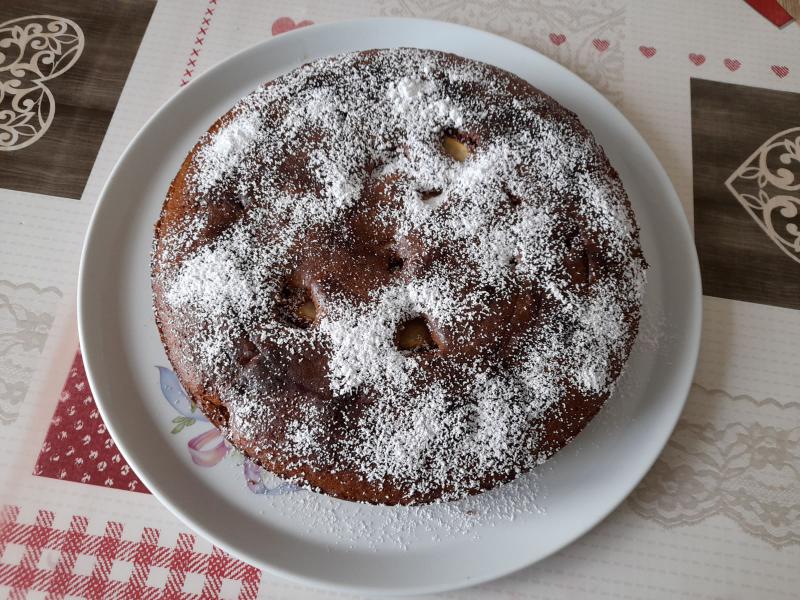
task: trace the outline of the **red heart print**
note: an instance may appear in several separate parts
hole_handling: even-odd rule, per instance
[[[304,20],[297,23],[290,17],[280,17],[273,22],[271,29],[273,36],[306,26],[313,25],[313,21],[309,20]]]
[[[690,61],[697,66],[702,65],[706,61],[706,57],[701,54],[690,53],[688,56]]]
[[[725,67],[729,70],[733,72],[737,70],[741,67],[741,62],[738,60],[729,58],[725,58],[723,62]]]
[[[608,40],[599,39],[595,38],[592,43],[597,50],[601,52],[605,51],[609,48],[610,44]]]
[[[780,78],[786,77],[789,73],[789,68],[785,66],[779,65],[772,65],[771,70]]]
[[[554,45],[559,46],[566,41],[566,37],[564,34],[560,34],[550,33],[549,38]]]
[[[647,58],[652,58],[656,53],[656,47],[640,46],[639,49],[640,53]]]

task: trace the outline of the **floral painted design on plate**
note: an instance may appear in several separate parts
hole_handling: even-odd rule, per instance
[[[262,468],[236,450],[225,438],[221,431],[210,423],[183,389],[174,372],[169,368],[155,365],[159,372],[159,387],[164,398],[177,414],[171,421],[172,427],[170,434],[179,435],[199,423],[210,428],[188,440],[187,449],[194,464],[204,468],[216,467],[228,456],[241,464],[245,481],[249,490],[257,495],[281,495],[291,493],[302,489],[294,484],[281,479]]]

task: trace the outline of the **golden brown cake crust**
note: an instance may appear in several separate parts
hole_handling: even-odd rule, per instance
[[[316,61],[264,85],[219,119],[191,150],[171,185],[155,232],[152,275],[155,316],[169,360],[188,394],[241,452],[274,473],[341,499],[387,504],[407,504],[456,499],[516,478],[567,444],[602,407],[627,360],[638,326],[645,267],[633,214],[620,181],[598,144],[572,113],[524,81],[500,69],[450,54],[412,49],[370,51]]]

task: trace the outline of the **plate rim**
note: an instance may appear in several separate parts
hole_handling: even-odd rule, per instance
[[[620,109],[580,76],[561,64],[532,48],[503,36],[465,25],[432,19],[405,17],[372,17],[337,21],[296,29],[246,47],[214,64],[188,84],[175,92],[148,118],[126,146],[109,173],[97,198],[83,241],[78,275],[77,298],[78,335],[87,377],[96,404],[110,435],[125,459],[155,498],[181,522],[233,556],[238,557],[262,570],[298,583],[337,591],[384,595],[437,593],[470,587],[506,576],[544,560],[582,537],[608,517],[630,494],[650,470],[663,451],[685,407],[699,356],[702,327],[702,288],[699,262],[690,225],[677,192],[661,162],[646,140]],[[92,292],[92,284],[86,273],[92,258],[93,242],[105,213],[113,203],[108,194],[113,181],[124,168],[128,158],[160,115],[188,95],[195,83],[214,76],[215,72],[249,53],[257,53],[282,39],[319,36],[336,30],[372,26],[379,24],[389,27],[416,24],[438,27],[487,40],[511,45],[522,51],[532,53],[561,71],[562,75],[590,88],[596,93],[596,100],[614,111],[629,135],[637,139],[670,199],[670,209],[681,217],[676,222],[688,254],[692,290],[686,293],[692,297],[687,338],[683,340],[689,354],[683,358],[687,366],[684,379],[674,393],[683,399],[675,409],[668,427],[663,427],[663,438],[657,443],[660,449],[630,481],[629,485],[620,487],[617,500],[600,513],[596,519],[575,530],[543,555],[488,575],[435,585],[409,586],[405,590],[363,585],[347,585],[303,573],[302,569],[290,570],[272,565],[249,553],[234,548],[225,540],[209,532],[205,526],[161,493],[133,456],[134,452],[118,442],[117,425],[110,419],[111,409],[98,392],[91,356],[92,352],[91,315],[87,314],[86,299]]]

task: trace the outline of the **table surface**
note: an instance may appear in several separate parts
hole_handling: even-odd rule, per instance
[[[375,16],[415,16],[454,21],[497,33],[532,47],[578,73],[619,106],[649,142],[672,178],[694,231],[705,285],[703,339],[695,382],[679,425],[653,469],[625,502],[590,533],[551,558],[508,577],[451,595],[460,598],[798,598],[800,579],[800,301],[800,25],[792,21],[779,28],[744,2],[716,1],[452,0],[430,3],[419,0],[299,0],[116,0],[102,4],[91,1],[6,0],[0,8],[0,49],[6,39],[22,50],[13,66],[30,65],[23,83],[0,96],[0,412],[0,597],[173,598],[312,598],[343,597],[280,580],[225,554],[183,526],[151,496],[117,452],[95,408],[77,347],[75,291],[81,243],[101,187],[121,152],[150,115],[179,88],[233,52],[292,29],[335,20]],[[189,444],[210,432],[188,418],[167,425]],[[38,35],[56,60],[37,63],[32,57]],[[0,62],[0,84],[10,78],[10,64]]]

